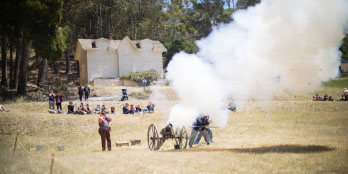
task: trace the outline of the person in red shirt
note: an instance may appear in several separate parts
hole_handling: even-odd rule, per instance
[[[61,93],[57,92],[55,96],[56,103],[57,109],[57,111],[62,111],[62,107],[61,102],[62,104],[64,95]]]

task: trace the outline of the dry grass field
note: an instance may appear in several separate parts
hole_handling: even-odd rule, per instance
[[[11,112],[0,112],[0,173],[19,174],[34,174],[49,173],[49,168],[51,161],[51,153],[55,152],[55,160],[53,173],[88,173],[92,174],[131,173],[232,173],[348,173],[348,102],[311,102],[311,95],[298,97],[285,94],[278,96],[276,100],[270,103],[266,112],[258,106],[265,105],[261,102],[249,102],[244,109],[236,112],[230,112],[230,118],[226,127],[219,129],[214,129],[214,141],[209,146],[202,142],[193,148],[184,150],[174,150],[173,142],[167,141],[158,152],[150,151],[147,146],[146,140],[147,128],[153,122],[160,128],[166,124],[168,114],[167,109],[178,101],[169,86],[150,89],[154,91],[160,91],[167,99],[151,99],[156,105],[156,113],[144,115],[120,115],[122,105],[126,102],[112,101],[89,101],[92,106],[105,103],[107,107],[116,106],[118,114],[113,115],[111,138],[113,148],[111,152],[102,152],[98,132],[97,115],[75,115],[47,114],[48,103],[18,101],[4,104]],[[115,142],[128,142],[134,139],[141,139],[141,145],[121,148],[116,148]],[[129,103],[138,104],[145,106],[148,100],[139,100],[131,97]],[[106,96],[114,93],[109,91],[119,91],[119,88],[111,88],[98,92]],[[332,88],[321,90],[339,95],[341,89]],[[15,153],[13,153],[13,146],[17,134],[19,139]],[[142,88],[131,88],[129,92],[140,92]],[[64,145],[65,151],[58,151],[57,145]],[[43,151],[36,150],[37,145],[43,145]],[[67,103],[64,103],[62,108],[66,110]]]

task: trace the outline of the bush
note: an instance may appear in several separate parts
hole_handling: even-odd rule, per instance
[[[131,80],[136,82],[141,83],[142,79],[145,78],[147,80],[154,81],[158,80],[159,76],[159,74],[154,70],[146,70],[142,72],[133,72],[129,74],[121,76],[120,77],[121,80]]]

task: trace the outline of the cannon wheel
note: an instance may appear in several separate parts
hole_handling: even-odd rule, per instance
[[[154,150],[158,150],[160,142],[160,140],[157,127],[153,124],[151,124],[148,129],[147,139],[149,148],[151,151]]]
[[[188,139],[187,131],[186,131],[185,127],[183,127],[180,132],[179,137],[179,144],[178,142],[180,149],[183,149],[187,147]]]

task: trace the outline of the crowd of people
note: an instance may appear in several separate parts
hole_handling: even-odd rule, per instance
[[[87,84],[84,88],[81,84],[78,88],[78,93],[80,101],[80,105],[76,108],[73,103],[73,101],[69,101],[69,103],[67,107],[68,108],[67,112],[64,112],[62,108],[62,103],[65,95],[57,91],[54,94],[53,90],[50,90],[48,97],[49,103],[49,113],[75,114],[83,115],[88,114],[99,114],[103,112],[103,113],[108,114],[116,114],[116,110],[114,106],[110,107],[109,111],[104,104],[101,106],[98,104],[93,110],[88,103],[85,104],[82,100],[83,93],[85,97],[84,99],[87,103],[90,94],[90,89],[88,85]],[[123,114],[128,114],[149,113],[153,113],[154,111],[155,105],[150,101],[146,107],[141,109],[140,105],[136,105],[136,106],[132,104],[130,105],[127,103],[123,106],[122,111]],[[127,93],[126,89],[123,89],[123,96],[125,92],[126,93]],[[55,111],[55,107],[56,105],[56,109]]]
[[[110,107],[110,109],[106,108],[105,104],[102,105],[98,104],[92,109],[88,103],[81,102],[77,108],[74,106],[73,101],[69,101],[68,107],[67,105],[68,111],[66,112],[65,113],[62,109],[61,103],[59,104],[59,108],[57,104],[57,111],[54,110],[54,106],[50,100],[49,102],[49,112],[52,113],[74,114],[82,115],[91,114],[101,114],[102,112],[106,114],[116,114],[116,110],[114,106]],[[140,105],[135,106],[132,104],[130,105],[127,103],[123,106],[122,111],[123,114],[128,114],[149,113],[153,113],[155,105],[151,102],[149,102],[149,104],[145,107],[147,108],[141,108]]]
[[[65,95],[57,91],[55,93],[51,89],[48,96],[49,104],[49,112],[52,113],[75,114],[81,115],[90,114],[99,114],[98,122],[99,126],[99,133],[101,138],[102,150],[105,151],[106,149],[110,151],[111,149],[111,145],[110,132],[111,128],[108,123],[112,121],[111,117],[105,114],[116,114],[116,110],[113,106],[108,109],[103,103],[102,105],[98,104],[92,109],[88,102],[88,98],[90,93],[90,89],[87,84],[84,88],[81,84],[78,88],[78,93],[80,102],[78,107],[76,108],[73,101],[69,101],[67,108],[67,112],[63,112],[62,103]],[[212,142],[213,136],[212,130],[208,127],[211,122],[208,115],[199,115],[196,120],[193,124],[189,144],[191,148],[193,144],[198,144],[202,136],[208,145]],[[140,105],[137,105],[125,103],[122,109],[122,114],[134,114],[149,113],[153,113],[155,109],[155,105],[150,100],[145,108],[140,107]],[[83,94],[85,97],[85,104],[82,100]]]
[[[108,151],[111,151],[111,144],[110,133],[111,127],[109,126],[109,122],[112,121],[111,117],[105,115],[108,114],[116,114],[115,107],[111,106],[109,111],[106,107],[104,103],[103,105],[97,104],[93,111],[88,103],[85,104],[82,100],[83,93],[87,103],[90,92],[88,85],[83,88],[81,84],[78,88],[78,93],[80,101],[79,107],[75,108],[73,101],[69,101],[69,103],[67,107],[68,111],[64,112],[62,108],[62,104],[64,96],[65,95],[59,92],[54,93],[51,89],[48,96],[49,104],[49,113],[74,114],[82,115],[89,114],[100,114],[100,117],[98,118],[99,130],[99,134],[101,138],[102,151],[105,151],[107,146]],[[132,104],[130,105],[127,103],[123,106],[122,111],[123,114],[127,114],[150,113],[154,112],[155,105],[150,101],[146,107],[141,109],[140,104],[136,106]],[[54,109],[56,105],[56,110]]]
[[[317,96],[313,96],[312,101],[334,101],[333,97],[331,96],[329,96],[326,94],[322,97],[317,94],[315,95]],[[343,93],[341,96],[342,97],[336,100],[338,101],[348,101],[348,92],[347,88],[344,88]]]
[[[324,97],[322,97],[317,94],[315,95],[317,96],[313,96],[312,100],[315,101],[334,101],[333,97],[331,96],[327,96],[329,95],[325,94]]]
[[[132,104],[130,105],[127,103],[126,102],[122,109],[123,114],[130,114],[147,113],[153,113],[154,111],[155,105],[150,101],[146,107],[147,108],[142,108],[138,105],[136,106]]]
[[[109,126],[109,122],[112,121],[111,117],[105,115],[108,114],[116,114],[115,106],[110,107],[110,110],[106,108],[105,104],[102,105],[98,104],[92,110],[89,105],[89,104],[82,102],[82,98],[83,94],[87,103],[90,92],[88,85],[84,87],[80,84],[78,91],[80,103],[76,110],[72,101],[69,101],[68,110],[67,114],[78,114],[82,115],[89,114],[100,114],[100,117],[98,118],[99,128],[99,133],[101,137],[102,145],[102,149],[104,152],[107,148],[110,152],[111,148],[111,144],[110,133],[111,127]],[[203,137],[208,146],[213,140],[213,132],[209,126],[212,122],[208,115],[200,114],[196,119],[192,126],[192,128],[189,143],[190,148],[195,144],[199,143],[202,137]],[[122,109],[122,114],[129,114],[150,113],[154,113],[155,106],[150,100],[148,104],[145,108],[140,107],[140,105],[136,105],[125,103]],[[50,89],[49,98],[49,108],[51,113],[65,113],[62,109],[62,105],[64,94],[58,92],[54,93]],[[313,101],[334,101],[333,97],[326,94],[322,97],[317,94],[313,97]],[[342,96],[336,101],[348,101],[348,91],[345,87]],[[235,111],[236,109],[235,103],[232,101],[229,105],[229,110]],[[54,110],[56,105],[57,111],[55,112]],[[167,125],[172,127],[172,124]]]

